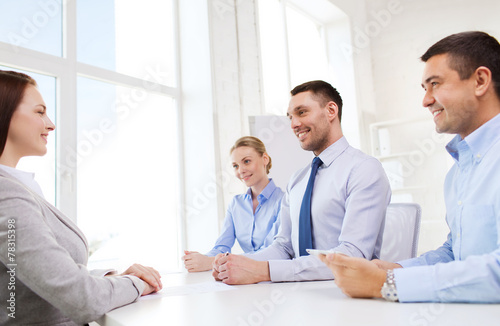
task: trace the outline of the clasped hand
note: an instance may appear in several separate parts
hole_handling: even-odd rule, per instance
[[[266,261],[257,261],[240,255],[228,254],[230,255],[222,254],[218,254],[215,258],[213,265],[213,270],[212,274],[215,280],[228,284],[251,284],[270,280],[268,262]]]
[[[135,276],[144,281],[146,286],[142,294],[142,295],[146,295],[151,293],[160,291],[162,288],[161,277],[160,273],[153,268],[144,266],[139,264],[134,264],[127,269],[127,270],[120,274],[122,276],[126,275],[130,275]]]

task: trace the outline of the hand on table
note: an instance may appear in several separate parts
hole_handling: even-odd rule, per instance
[[[184,262],[185,268],[190,272],[196,272],[207,271],[212,269],[212,265],[215,257],[206,256],[195,251],[190,251],[184,250],[185,255],[181,258]]]
[[[381,297],[381,289],[386,279],[386,271],[378,266],[375,262],[360,258],[347,256],[342,254],[330,254],[326,255],[320,255],[320,259],[331,269],[334,275],[337,286],[347,295],[354,298],[358,298]]]
[[[151,293],[160,291],[162,289],[161,276],[158,271],[151,267],[147,267],[139,264],[134,264],[125,271],[119,275],[130,275],[135,276],[144,281],[146,285],[142,295],[146,295]]]
[[[266,281],[270,281],[269,266],[267,261],[258,261],[239,255],[227,254],[220,254],[215,257],[212,276],[218,281],[228,284],[251,284]]]

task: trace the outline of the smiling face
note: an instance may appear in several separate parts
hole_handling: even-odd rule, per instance
[[[317,156],[320,153],[335,141],[335,133],[331,122],[334,120],[338,111],[336,104],[332,101],[323,106],[313,94],[310,90],[296,94],[291,98],[287,114],[291,122],[291,128],[298,139],[303,150],[313,151]]]
[[[47,150],[46,145],[49,132],[55,129],[55,126],[47,116],[45,103],[38,89],[29,84],[26,88],[21,102],[14,112],[11,119],[5,147],[1,157],[2,162],[15,167],[20,158],[26,156],[41,156],[45,154]]]
[[[436,126],[436,131],[440,133],[447,133],[460,134],[463,139],[480,126],[478,114],[478,102],[475,96],[475,83],[474,74],[468,79],[461,80],[457,71],[453,70],[449,67],[447,54],[442,54],[431,57],[426,63],[423,76],[422,86],[426,92],[423,101],[423,106],[428,108],[434,117],[434,122]]]
[[[267,154],[259,154],[253,147],[243,146],[234,149],[231,154],[232,164],[236,177],[244,182],[247,187],[254,187],[263,188],[268,182],[268,177],[266,171],[266,167],[269,162],[269,158]]]

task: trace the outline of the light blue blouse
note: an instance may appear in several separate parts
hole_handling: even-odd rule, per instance
[[[252,253],[268,246],[272,243],[280,224],[278,216],[281,208],[281,200],[283,196],[283,192],[271,179],[268,184],[257,198],[259,203],[254,215],[251,190],[250,187],[245,194],[236,195],[231,202],[228,207],[221,234],[212,250],[206,254],[209,256],[214,256],[220,253],[230,252],[236,238],[240,246],[245,253]]]

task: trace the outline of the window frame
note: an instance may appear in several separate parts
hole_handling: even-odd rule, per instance
[[[281,21],[285,46],[286,81],[288,91],[297,85],[291,84],[292,78],[288,31],[287,8],[297,11],[317,26],[326,56],[330,77],[324,80],[331,83],[341,94],[344,104],[348,104],[351,109],[343,111],[342,120],[343,133],[347,138],[352,146],[368,152],[369,147],[367,142],[368,138],[364,129],[364,123],[363,112],[358,104],[362,102],[357,83],[359,76],[352,57],[343,53],[341,45],[347,47],[351,46],[352,27],[349,17],[342,7],[328,0],[311,0],[306,3],[299,0],[277,0],[281,10]],[[261,102],[266,104],[266,92],[263,79],[261,79]],[[255,4],[257,14],[259,11],[259,2],[264,0],[257,0]],[[260,32],[259,22],[256,26]],[[268,111],[269,114],[275,111]]]
[[[320,36],[322,40],[325,52],[327,48],[327,41],[325,33],[325,27],[323,23],[313,16],[296,5],[292,1],[286,0],[278,0],[280,8],[282,29],[283,33],[284,45],[284,52],[286,71],[286,83],[287,89],[292,89],[291,76],[290,52],[289,47],[288,28],[288,24],[287,7],[298,12],[302,15],[306,17],[313,23],[317,26]],[[258,1],[256,1],[256,12],[260,11],[258,10]],[[327,57],[327,59],[329,54],[325,53]],[[256,27],[259,29],[261,27]]]
[[[179,52],[180,54],[178,8],[178,0],[172,0],[172,19],[174,46],[175,87],[166,86],[150,80],[141,79],[79,62],[77,60],[77,6],[76,1],[65,1],[61,2],[62,16],[62,57],[56,56],[13,45],[5,42],[0,42],[0,65],[6,66],[51,76],[56,79],[56,119],[58,123],[58,130],[56,142],[56,171],[55,175],[56,193],[56,206],[75,222],[77,222],[77,164],[65,164],[71,153],[75,153],[77,149],[77,77],[81,76],[121,86],[129,87],[170,97],[174,100],[178,118],[178,133],[179,145],[178,161],[180,168],[177,187],[180,195],[180,204],[184,203],[184,189],[182,163],[184,158],[182,136],[184,134],[181,101]],[[180,209],[177,215],[177,225],[179,225],[179,249],[184,237],[184,226],[181,222],[184,214],[184,209]]]

